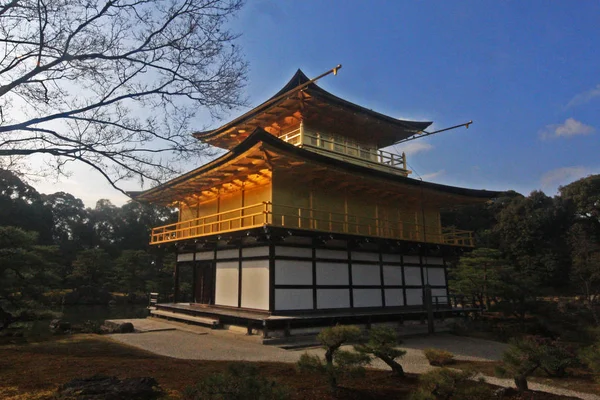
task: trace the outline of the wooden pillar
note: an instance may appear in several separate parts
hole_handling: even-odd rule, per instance
[[[427,314],[428,328],[428,333],[431,334],[435,333],[434,324],[434,320],[432,300],[431,286],[428,284],[424,286],[424,302]]]
[[[174,297],[173,302],[176,303],[178,302],[179,296],[179,264],[177,261],[175,265],[174,278],[175,282],[174,283]]]

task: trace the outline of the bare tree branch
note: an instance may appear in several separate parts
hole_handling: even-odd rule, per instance
[[[180,172],[180,162],[207,154],[208,148],[194,139],[189,133],[199,111],[207,111],[214,119],[246,103],[241,94],[244,85],[247,66],[234,42],[238,36],[227,29],[228,22],[243,5],[240,0],[13,0],[0,7],[0,120],[0,164],[36,154],[46,154],[56,158],[55,173],[62,173],[65,160],[76,160],[98,170],[116,189],[125,180],[137,177],[140,181],[157,183]]]

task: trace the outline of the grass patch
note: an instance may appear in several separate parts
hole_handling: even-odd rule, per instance
[[[56,337],[41,342],[12,344],[0,346],[0,398],[16,400],[46,396],[59,386],[75,378],[85,378],[95,374],[114,375],[121,379],[131,377],[151,376],[157,380],[162,388],[174,398],[179,398],[186,387],[194,385],[207,375],[226,372],[231,363],[216,361],[182,360],[161,356],[119,343],[102,336],[85,334],[66,337]],[[292,388],[292,399],[379,399],[383,398],[403,399],[418,386],[418,378],[414,376],[398,379],[386,371],[367,370],[365,378],[357,381],[342,381],[337,396],[333,397],[328,385],[321,377],[315,374],[297,372],[294,364],[278,363],[253,363],[258,369],[260,375]]]
[[[182,360],[161,356],[113,341],[106,337],[88,334],[70,336],[54,337],[44,341],[30,342],[22,340],[17,343],[0,345],[0,398],[8,400],[41,399],[50,398],[58,386],[76,378],[86,378],[98,373],[120,378],[153,376],[171,399],[180,399],[185,388],[194,385],[207,375],[226,372],[231,362]],[[279,363],[252,363],[258,370],[259,375],[287,386],[291,389],[290,399],[351,399],[407,399],[419,384],[417,375],[408,374],[403,378],[396,377],[391,372],[367,369],[364,378],[353,380],[342,380],[334,396],[327,383],[317,374],[298,372],[293,364]],[[527,400],[559,400],[568,398],[537,392],[527,392]],[[460,361],[452,367],[464,364]]]

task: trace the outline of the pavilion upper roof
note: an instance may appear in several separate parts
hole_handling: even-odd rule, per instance
[[[286,85],[268,100],[251,110],[221,127],[208,131],[192,133],[196,138],[217,147],[231,149],[243,141],[257,128],[262,128],[274,135],[301,121],[317,123],[319,127],[353,138],[359,141],[364,140],[374,141],[378,148],[383,148],[426,129],[433,122],[424,122],[401,120],[376,112],[340,98],[326,91],[313,83],[300,90],[293,90],[311,80],[299,69]]]

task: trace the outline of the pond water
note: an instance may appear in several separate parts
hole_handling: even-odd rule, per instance
[[[117,305],[113,306],[103,305],[82,305],[64,306],[51,310],[61,314],[60,320],[69,322],[73,325],[81,324],[86,321],[91,321],[97,324],[101,324],[107,319],[144,318],[150,314],[145,305]],[[42,335],[51,334],[49,329],[50,319],[35,321],[27,324],[26,335]]]

